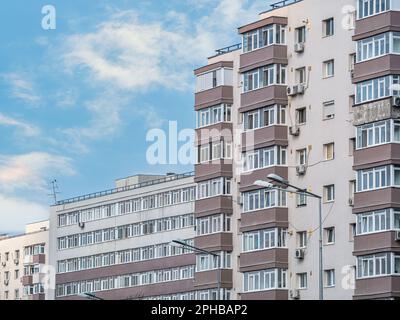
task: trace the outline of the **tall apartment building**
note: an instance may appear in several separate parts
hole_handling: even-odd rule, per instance
[[[195,207],[196,224],[200,226],[196,233],[195,244],[203,249],[210,250],[221,257],[219,266],[211,256],[197,255],[195,286],[217,289],[220,282],[222,293],[233,299],[318,299],[319,285],[319,243],[318,200],[299,194],[256,186],[254,181],[267,179],[268,174],[277,174],[297,186],[321,195],[323,218],[323,290],[325,299],[396,298],[400,291],[400,271],[399,242],[400,216],[396,209],[400,199],[396,188],[400,183],[400,169],[396,143],[399,139],[400,125],[397,120],[400,101],[391,99],[400,93],[398,54],[400,50],[400,0],[294,0],[277,2],[269,11],[261,13],[258,20],[238,28],[243,43],[216,51],[217,55],[208,59],[208,64],[195,70],[196,82],[195,104],[198,157],[195,173],[198,194]],[[221,282],[218,277],[217,266],[222,267]]]
[[[0,300],[44,300],[52,298],[51,294],[47,291],[48,275],[46,268],[49,264],[49,221],[28,224],[24,234],[15,236],[8,236],[6,235],[0,236]]]
[[[170,174],[165,176],[145,175],[134,176],[116,181],[116,189],[93,194],[63,201],[52,207],[50,236],[51,242],[51,263],[56,269],[55,299],[85,299],[85,292],[106,300],[145,299],[171,299],[194,300],[209,294],[208,290],[198,290],[194,287],[195,257],[193,251],[185,250],[172,244],[172,240],[181,240],[193,245],[194,233],[194,210],[195,186],[192,173],[179,175]]]

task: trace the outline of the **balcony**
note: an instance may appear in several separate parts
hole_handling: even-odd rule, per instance
[[[249,24],[243,26],[238,29],[239,34],[243,34],[266,26],[268,25],[275,24],[287,25],[288,24],[288,20],[286,17],[272,16]]]
[[[26,286],[34,284],[33,283],[33,276],[31,275],[25,275],[27,276],[23,276],[21,279],[22,286]]]
[[[198,200],[195,201],[195,217],[198,218],[218,214],[226,214],[231,215],[233,211],[232,200],[232,196],[217,196],[214,197]]]
[[[265,127],[259,129],[248,131],[242,133],[242,151],[265,148],[275,145],[286,146],[288,145],[288,130],[287,126],[277,125]]]
[[[377,167],[392,164],[400,164],[400,143],[389,143],[387,144],[381,145],[358,150],[354,151],[354,163],[353,170],[362,170],[368,168]]]
[[[287,53],[287,46],[283,45],[271,45],[256,50],[244,53],[240,57],[240,67],[239,71],[242,73],[249,71],[256,68],[271,64],[288,64]]]
[[[353,213],[355,214],[375,211],[387,208],[396,207],[400,207],[400,188],[385,188],[381,189],[363,192],[355,193]]]
[[[393,298],[400,298],[400,276],[386,276],[382,277],[363,279],[356,280],[356,286],[354,298],[356,300],[384,299]]]
[[[241,99],[241,106],[238,112],[245,112],[249,111],[270,105],[278,104],[287,105],[288,101],[287,96],[287,87],[283,85],[272,85],[263,88],[243,93],[242,92]]]
[[[45,254],[37,254],[39,255],[34,255],[32,259],[33,264],[45,264],[46,262],[46,258]]]
[[[268,290],[270,291],[265,291],[246,293],[241,293],[240,296],[240,300],[288,300],[288,290]]]
[[[243,173],[241,174],[240,187],[240,192],[245,192],[260,189],[260,187],[258,186],[254,186],[254,182],[258,180],[265,180],[268,175],[271,174],[276,174],[286,179],[288,179],[288,168],[286,167],[273,166],[273,167],[255,170],[247,173]]]
[[[277,248],[273,249],[242,253],[240,255],[240,272],[248,272],[273,268],[279,268],[288,269],[288,249],[284,248]]]
[[[232,177],[232,160],[215,160],[209,163],[195,164],[195,183],[205,181],[220,177]]]
[[[211,89],[199,92],[195,94],[195,111],[205,108],[217,105],[226,103],[227,104],[233,104],[233,86],[226,86],[222,85]]]
[[[197,146],[212,142],[213,141],[219,141],[222,139],[227,142],[232,141],[233,133],[233,124],[230,122],[219,122],[221,123],[214,124],[209,126],[196,129],[195,145]]]
[[[389,31],[400,31],[400,11],[389,11],[383,13],[372,16],[356,21],[355,35],[353,36],[353,40],[356,41]]]
[[[288,223],[288,208],[270,208],[247,213],[241,213],[240,232],[248,232],[263,229],[278,227],[287,228],[289,224]]]
[[[384,99],[378,100],[357,105],[353,107],[353,125],[358,126],[378,121],[385,120],[392,118],[397,118],[400,116],[400,112],[399,108],[392,107],[391,98],[386,98]]]
[[[233,271],[230,269],[224,269],[220,270],[215,270],[200,272],[195,272],[195,280],[194,287],[198,290],[203,290],[216,288],[218,286],[218,282],[219,272],[221,272],[221,279],[220,284],[221,288],[231,289],[233,285]]]
[[[400,71],[400,55],[392,54],[388,54],[380,57],[355,64],[354,71],[353,83],[357,83],[371,79],[381,77],[392,74],[398,74]]]
[[[233,237],[232,233],[222,232],[220,233],[200,236],[196,236],[194,242],[195,240],[195,246],[202,249],[209,251],[232,251],[233,249]]]
[[[386,252],[400,252],[400,242],[395,241],[395,231],[385,231],[387,232],[382,232],[362,235],[356,236],[354,240],[354,255],[358,256],[363,255],[369,255],[377,253]]]

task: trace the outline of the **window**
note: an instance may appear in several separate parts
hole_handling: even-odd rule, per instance
[[[219,105],[204,109],[201,110],[196,112],[197,122],[197,128],[199,128],[211,125],[222,122],[231,122],[231,110],[232,106],[228,104],[221,104],[223,105]]]
[[[400,226],[400,213],[392,209],[382,210],[373,212],[365,213],[357,215],[357,234],[361,235],[370,233],[386,231],[391,230],[398,230]]]
[[[324,202],[333,202],[335,199],[335,186],[333,185],[327,185],[329,186],[324,186]]]
[[[329,270],[326,270],[324,271],[325,275],[325,287],[329,287],[328,288],[336,286],[335,285],[335,270],[333,269]]]
[[[307,119],[306,114],[307,109],[305,108],[301,108],[296,110],[296,123],[299,125],[305,124]]]
[[[334,18],[330,18],[323,21],[323,36],[326,37],[333,36],[334,34]]]
[[[390,48],[390,44],[395,42],[395,40],[392,33],[385,33],[379,35],[361,40],[357,42],[357,62],[360,62],[375,58],[391,53]]]
[[[384,275],[388,275],[392,273],[391,263],[394,259],[394,255],[390,253],[383,253],[374,255],[358,257],[358,268],[357,266],[358,274],[358,278],[364,278],[380,276]]]
[[[274,44],[286,44],[286,27],[282,25],[276,24],[272,24],[274,25],[269,25],[265,27],[243,34],[243,52],[245,53]]]
[[[334,244],[335,242],[335,229],[334,227],[330,227],[325,229],[325,234],[326,244]]]
[[[255,150],[256,151],[247,152],[243,154],[243,171],[246,172],[259,169],[264,168],[281,165],[286,165],[286,159],[287,151],[286,147],[276,146],[275,147]]]
[[[296,69],[296,83],[299,84],[305,84],[306,82],[306,69],[307,68],[304,67]]]
[[[332,119],[335,117],[335,101],[329,101],[323,103],[323,120],[327,120]]]
[[[363,103],[384,98],[391,96],[399,96],[400,92],[392,88],[392,85],[396,85],[400,83],[400,75],[391,75],[383,77],[367,80],[356,85],[356,104]]]
[[[303,232],[297,232],[298,247],[301,248],[306,248],[307,246],[307,242],[308,238],[307,237],[307,232],[305,231],[301,231]]]
[[[354,196],[356,189],[356,180],[352,180],[350,181],[349,182],[349,199],[354,200]],[[349,204],[351,204],[350,202]]]
[[[243,74],[243,79],[244,85],[243,89],[245,93],[246,92],[254,90],[272,85],[286,85],[286,66],[279,64],[272,64],[267,66],[255,69],[247,72]]]
[[[365,191],[374,190],[391,186],[391,185],[396,186],[396,181],[393,183],[391,183],[391,175],[394,174],[394,171],[399,172],[392,166],[384,166],[386,167],[381,167],[363,170],[359,170],[357,173],[357,192],[361,192]]]
[[[285,289],[287,286],[287,270],[281,269],[269,269],[265,270],[251,272],[244,272],[244,283],[243,287],[245,292],[252,292],[272,290],[279,289]]]
[[[350,72],[354,72],[355,65],[357,61],[356,60],[357,58],[356,53],[353,53],[349,55],[349,70]]]
[[[397,128],[397,122],[393,122],[392,120],[386,120],[364,125],[357,127],[357,149],[360,149],[391,142],[391,132],[394,132]]]
[[[198,197],[199,201],[201,199],[223,195],[230,195],[231,193],[231,180],[227,178],[219,178],[217,179],[211,180],[199,183],[197,188],[198,192]]]
[[[307,195],[304,193],[299,193],[301,194],[296,194],[297,203],[297,207],[302,207],[307,205]]]
[[[323,63],[323,76],[324,78],[333,77],[334,75],[334,60],[328,60]]]
[[[391,1],[389,0],[358,0],[357,5],[358,19],[360,19],[377,14],[390,10],[391,10]]]
[[[14,273],[14,279],[18,279],[19,277],[19,270],[15,270]]]
[[[329,144],[325,144],[323,148],[324,150],[324,160],[333,160],[335,155],[334,150],[334,143],[327,143]]]
[[[354,152],[356,149],[356,138],[350,138],[349,141],[349,156],[354,156]]]
[[[254,191],[248,192],[243,193],[243,202],[244,200],[243,209],[243,213],[264,209],[276,207],[286,207],[286,192],[281,191],[277,190],[263,189]]]
[[[297,277],[298,289],[303,290],[307,289],[307,273],[300,273],[296,275],[298,276]]]
[[[349,224],[349,241],[352,242],[354,241],[354,237],[356,236],[357,232],[357,224],[353,223]]]
[[[296,151],[297,157],[297,164],[300,165],[306,165],[307,163],[307,149],[301,149]]]
[[[264,250],[274,248],[282,248],[286,247],[287,230],[278,228],[279,229],[269,229],[243,233],[243,252],[248,252],[260,250]]]
[[[19,300],[20,298],[20,296],[19,289],[15,289],[14,294],[15,300]]]
[[[243,116],[244,130],[246,131],[266,127],[273,125],[286,124],[286,106],[278,105],[269,107],[263,108],[253,111],[244,113]]]
[[[306,28],[307,27],[303,26],[295,29],[296,44],[297,43],[305,43],[306,41]]]
[[[233,85],[233,70],[228,68],[221,68],[216,70],[211,71],[198,75],[196,79],[196,93],[211,89],[222,85],[231,86]]]

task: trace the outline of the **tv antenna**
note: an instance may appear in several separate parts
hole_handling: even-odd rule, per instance
[[[57,182],[57,180],[55,179],[50,182],[51,186],[51,194],[48,195],[52,197],[53,197],[54,201],[54,204],[57,204],[57,194],[61,193],[59,191],[58,185]]]

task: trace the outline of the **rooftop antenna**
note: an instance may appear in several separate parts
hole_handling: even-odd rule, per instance
[[[57,204],[57,194],[61,193],[59,191],[58,185],[57,182],[57,180],[55,179],[50,182],[51,184],[51,194],[48,195],[51,196],[52,196],[54,200],[54,204]]]

